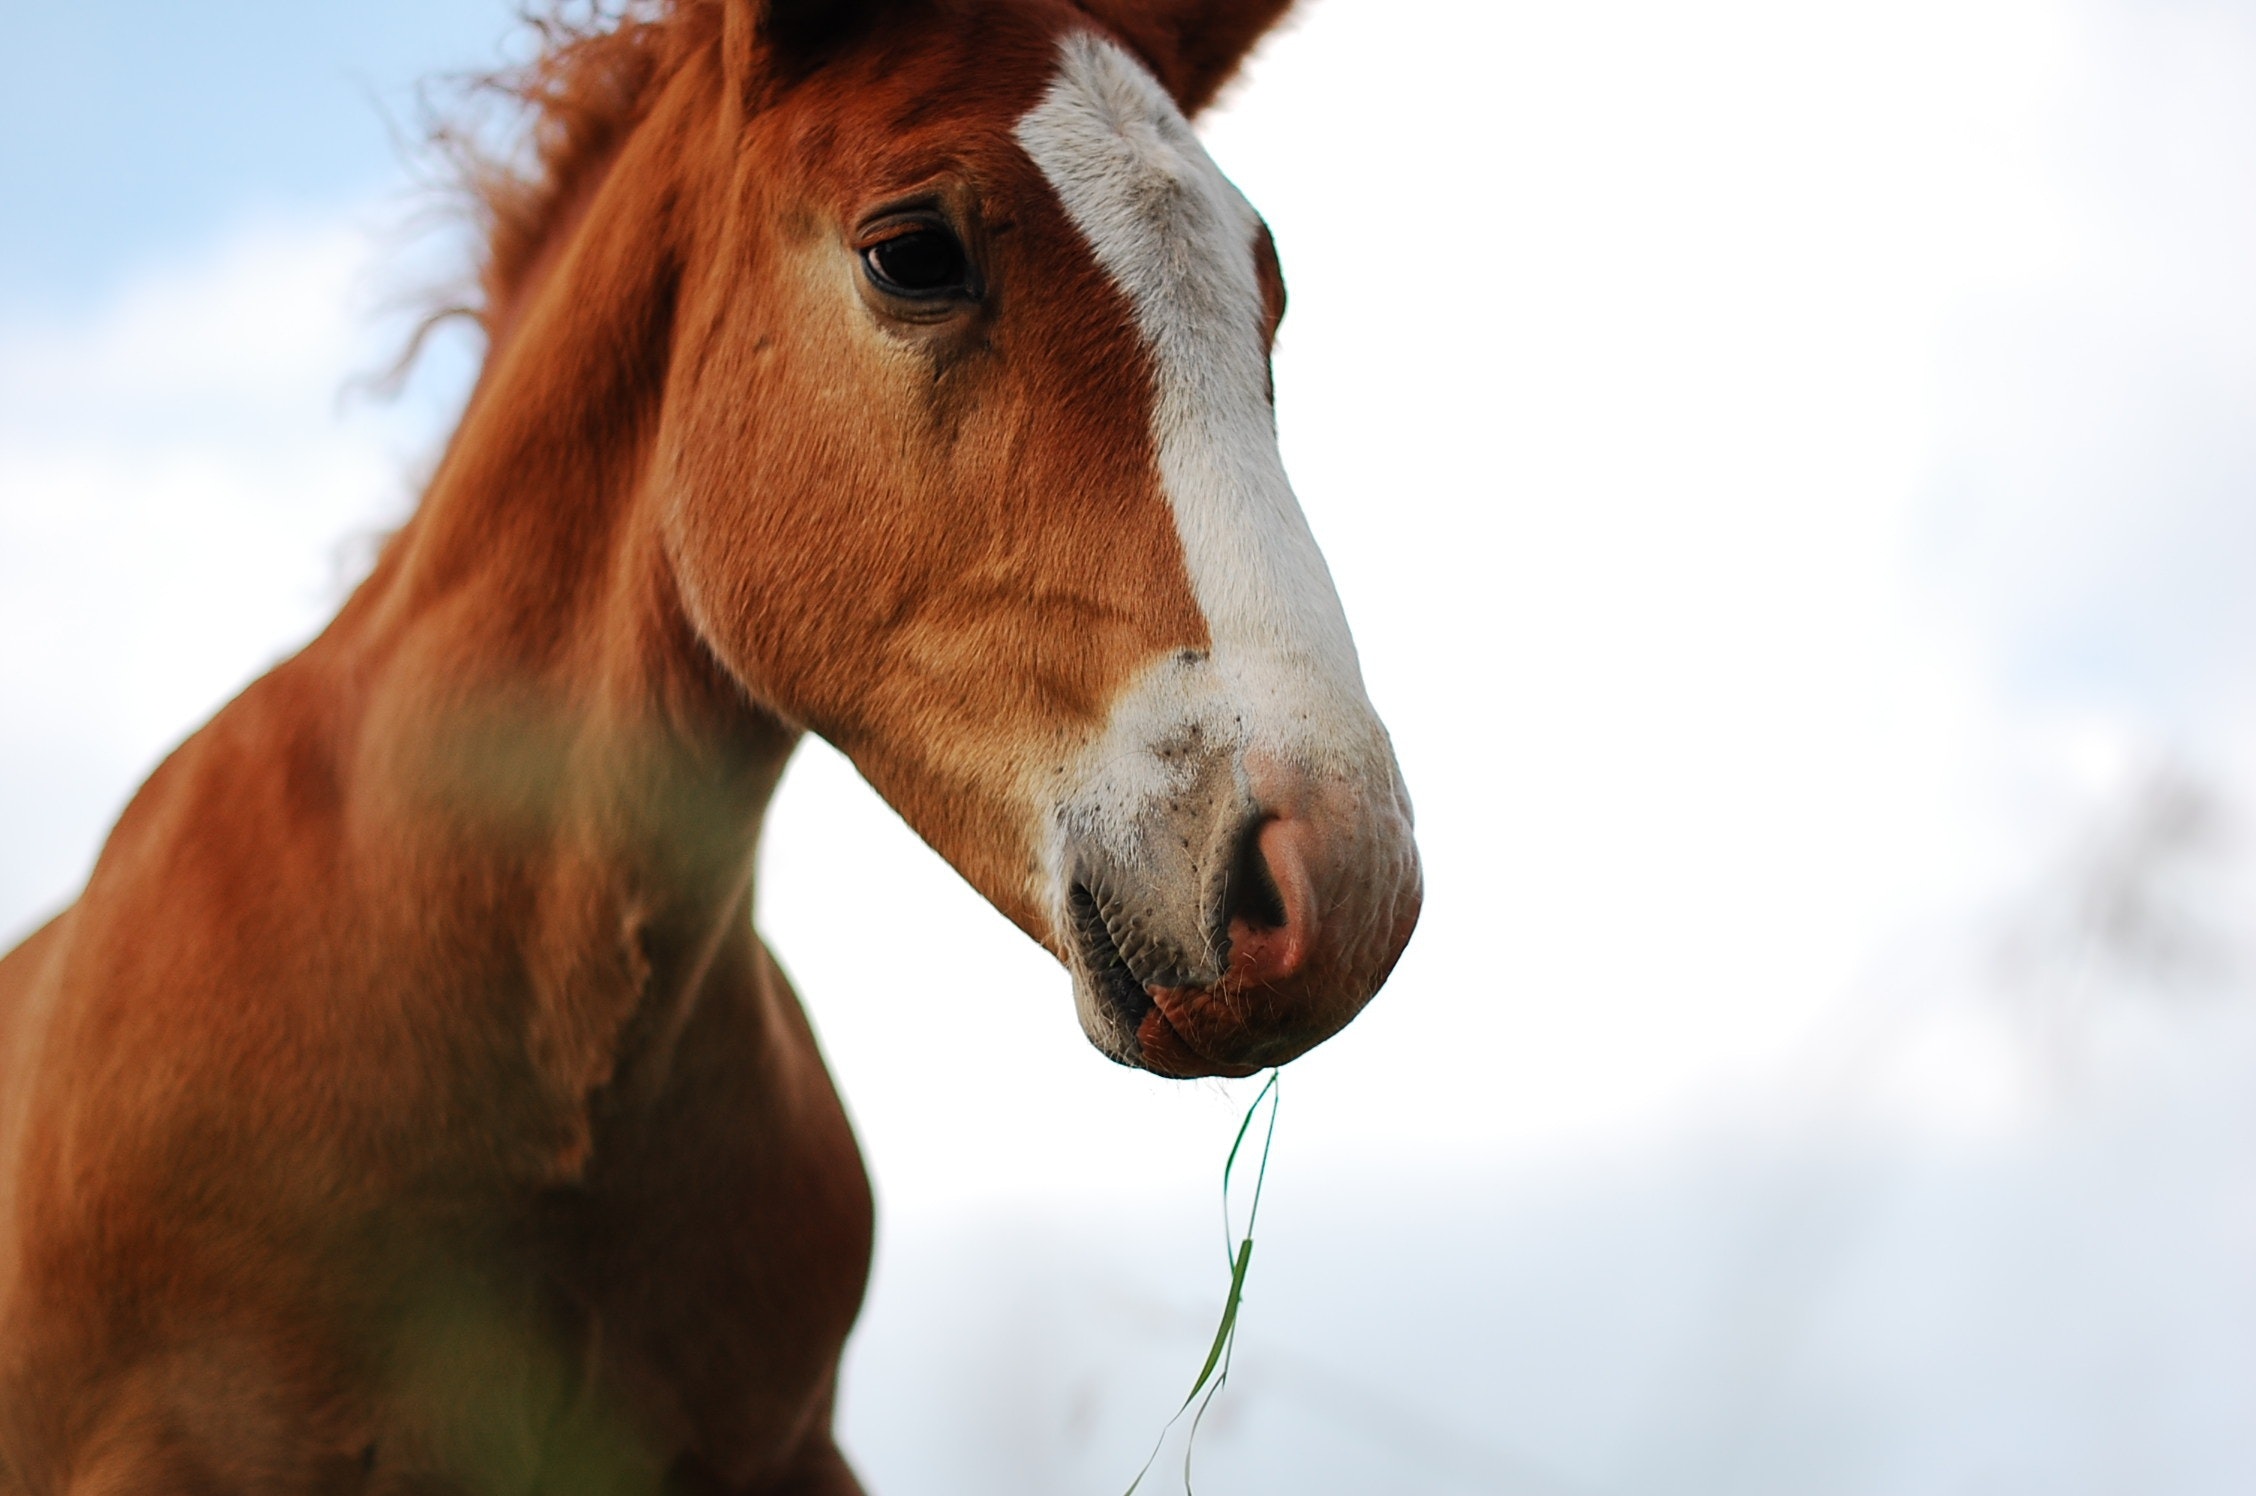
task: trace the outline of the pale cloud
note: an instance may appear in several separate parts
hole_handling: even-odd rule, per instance
[[[266,665],[321,626],[367,551],[361,541],[405,514],[408,456],[429,439],[410,416],[340,397],[350,380],[376,366],[385,333],[367,317],[372,239],[351,220],[253,224],[200,252],[132,278],[89,321],[0,326],[0,640],[0,822],[27,828],[0,867],[0,925],[12,929],[67,898],[116,808],[161,752]]]

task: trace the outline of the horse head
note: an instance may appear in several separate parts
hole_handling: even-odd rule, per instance
[[[1409,803],[1385,731],[1368,701],[1342,605],[1280,462],[1269,367],[1285,293],[1268,229],[1204,151],[1189,123],[1280,5],[1030,1],[976,5],[880,0],[854,6],[734,0],[721,50],[735,134],[685,257],[665,418],[656,439],[667,549],[694,628],[755,700],[832,741],[919,833],[993,903],[1070,967],[1086,1035],[1113,1059],[1168,1075],[1241,1074],[1295,1057],[1346,1024],[1382,984],[1410,936],[1421,898]]]

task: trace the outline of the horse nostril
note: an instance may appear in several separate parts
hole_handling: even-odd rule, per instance
[[[1284,899],[1260,846],[1261,834],[1269,820],[1259,818],[1249,823],[1239,839],[1225,893],[1222,915],[1223,929],[1240,920],[1258,929],[1282,929],[1289,921]]]
[[[1324,918],[1313,877],[1318,846],[1314,827],[1306,820],[1285,813],[1257,821],[1239,844],[1224,901],[1230,974],[1240,985],[1275,986],[1303,974],[1316,954]]]

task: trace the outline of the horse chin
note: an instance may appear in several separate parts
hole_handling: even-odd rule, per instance
[[[1146,988],[1117,968],[1092,971],[1076,969],[1075,981],[1084,1031],[1094,1047],[1119,1064],[1175,1079],[1248,1077],[1269,1063],[1221,1057],[1228,1042],[1228,1008],[1218,994],[1205,989]]]
[[[1138,1061],[1143,1069],[1171,1078],[1242,1077],[1257,1073],[1261,1065],[1214,1059],[1195,1046],[1178,1024],[1164,995],[1169,989],[1154,993],[1155,1002],[1136,1030]]]

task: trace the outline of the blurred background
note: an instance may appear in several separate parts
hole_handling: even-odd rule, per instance
[[[1289,1069],[1235,1375],[1200,1437],[1200,1488],[1217,1494],[2248,1493],[2256,1481],[2256,399],[2256,5],[2239,0],[1589,0],[1576,4],[1310,0],[1202,127],[1213,152],[1275,226],[1293,295],[1277,361],[1284,445],[1417,799],[1430,892],[1423,926],[1387,992],[1353,1028]],[[460,256],[418,189],[416,79],[523,53],[503,0],[309,6],[290,0],[4,0],[0,126],[0,931],[12,942],[74,893],[123,799],[173,741],[323,622],[407,507],[475,362],[468,340],[442,341],[396,399],[366,389],[401,346],[404,304]],[[864,1140],[883,1212],[873,1294],[846,1363],[842,1432],[876,1496],[1118,1492],[1197,1371],[1227,1283],[1216,1183],[1247,1087],[1166,1084],[1110,1066],[1079,1037],[1064,975],[943,867],[826,747],[809,743],[787,778],[763,856],[762,927],[804,991]],[[935,1003],[981,1004],[992,1026],[933,1027]],[[897,912],[880,938],[852,910]]]

